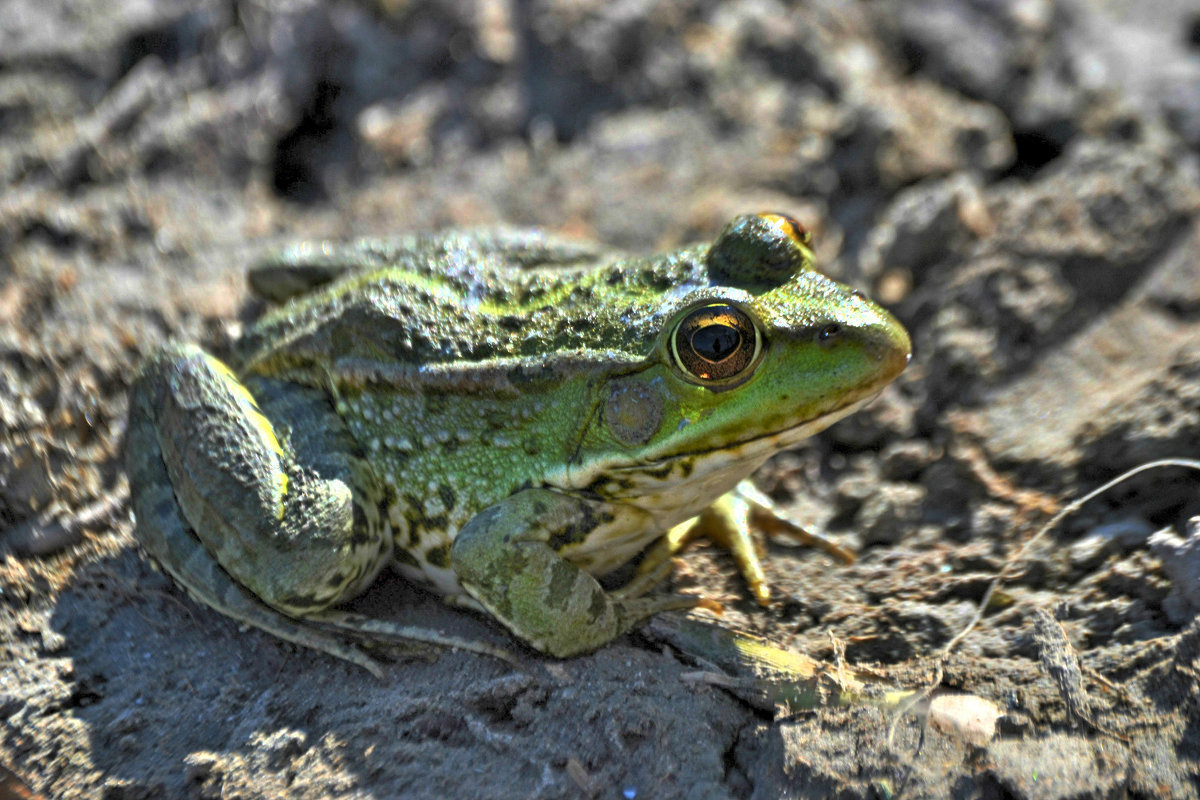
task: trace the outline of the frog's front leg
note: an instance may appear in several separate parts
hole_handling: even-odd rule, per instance
[[[567,657],[598,648],[658,611],[696,607],[701,598],[675,595],[652,598],[617,598],[607,594],[594,577],[559,555],[551,545],[592,530],[598,523],[596,507],[584,499],[545,489],[530,489],[519,492],[477,514],[458,534],[451,549],[451,565],[464,588],[512,632],[538,650],[557,657]]]
[[[763,606],[770,604],[771,594],[759,555],[761,547],[758,531],[786,536],[803,545],[818,548],[845,564],[855,563],[855,554],[830,539],[808,531],[791,519],[747,479],[740,482],[734,490],[722,496],[697,516],[674,527],[645,555],[633,580],[618,592],[622,597],[637,597],[649,590],[667,577],[671,568],[671,559],[693,539],[700,536],[729,551],[755,599]]]
[[[254,394],[219,361],[191,345],[167,345],[146,363],[133,388],[126,454],[139,541],[153,557],[198,599],[222,613],[290,640],[372,667],[364,655],[298,620],[352,596],[370,581],[391,553],[391,539],[379,521],[368,471],[324,393],[276,381],[253,381]]]

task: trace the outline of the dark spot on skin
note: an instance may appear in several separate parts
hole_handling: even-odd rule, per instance
[[[439,484],[438,489],[438,495],[447,511],[453,510],[457,504],[456,494],[451,487],[445,484]]]
[[[326,582],[327,586],[333,589],[340,589],[346,582],[345,576],[339,573],[335,573]]]
[[[627,478],[616,477],[612,475],[601,474],[591,481],[587,486],[576,492],[579,496],[592,500],[603,501],[607,499],[611,490],[610,483],[615,484],[617,490],[629,490],[633,485],[632,481]]]
[[[659,467],[652,470],[646,470],[645,474],[650,477],[660,480],[665,480],[671,474],[674,464],[671,462],[667,462]]]
[[[372,538],[365,512],[356,502],[353,508],[353,521],[350,542],[351,546],[357,549],[365,546],[371,543]]]
[[[414,550],[419,542],[420,538],[419,533],[414,527],[413,519],[406,513],[404,517],[406,524],[405,539],[403,546],[409,550]]]
[[[589,607],[589,615],[592,620],[598,620],[603,618],[605,609],[607,604],[607,596],[602,590],[598,589],[593,593]]]
[[[597,528],[612,521],[613,517],[611,513],[599,511],[593,506],[585,504],[579,507],[580,513],[561,529],[553,533],[547,540],[548,546],[557,551],[569,545],[581,543]]]
[[[640,282],[649,288],[653,289],[664,290],[669,288],[674,284],[667,272],[655,266],[647,266],[642,271],[640,275]]]
[[[394,560],[402,564],[416,568],[420,568],[420,563],[410,551],[401,548],[394,551],[393,556]]]
[[[449,567],[449,557],[450,543],[444,543],[428,549],[425,554],[425,559],[428,563],[438,567],[445,568]]]
[[[424,514],[422,502],[413,494],[404,494],[403,498],[408,507],[405,512],[405,518],[410,522],[410,543],[415,544],[418,536],[418,530],[444,531],[448,526],[448,514],[443,514],[433,517],[428,517]]]
[[[556,607],[561,608],[570,602],[571,592],[574,586],[578,570],[567,562],[563,561],[554,564],[551,570],[550,583],[547,590],[547,599],[553,601]]]
[[[433,517],[423,517],[420,522],[423,528],[428,531],[439,532],[445,531],[449,525],[449,516],[444,514]]]

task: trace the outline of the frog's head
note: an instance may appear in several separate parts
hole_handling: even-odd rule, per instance
[[[710,454],[722,454],[715,462],[751,464],[824,428],[865,404],[903,371],[911,355],[911,339],[898,319],[860,293],[814,271],[808,233],[794,220],[778,213],[735,218],[706,251],[697,251],[700,271],[708,276],[672,300],[659,328],[653,354],[640,368],[609,380],[594,431],[629,455],[628,468],[645,470],[648,465],[689,462],[686,472]]]

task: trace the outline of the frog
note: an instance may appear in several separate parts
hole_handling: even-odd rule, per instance
[[[518,641],[554,659],[597,650],[657,613],[704,605],[699,594],[655,592],[684,543],[698,533],[728,548],[758,601],[771,600],[757,546],[762,522],[782,516],[748,478],[765,460],[865,406],[904,370],[913,350],[904,324],[866,295],[817,271],[810,231],[787,213],[736,216],[713,240],[654,255],[634,255],[534,230],[451,231],[345,242],[301,242],[267,257],[249,271],[249,289],[271,304],[222,359],[189,342],[167,341],[148,355],[132,384],[125,451],[137,540],[146,553],[197,601],[236,621],[381,673],[369,643],[460,648],[510,658],[506,648],[343,609],[387,568],[501,624]],[[605,578],[641,559],[633,578],[614,587]]]

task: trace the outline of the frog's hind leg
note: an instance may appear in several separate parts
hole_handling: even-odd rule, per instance
[[[383,674],[379,664],[357,648],[304,622],[295,620],[272,609],[252,596],[230,578],[187,528],[168,486],[142,492],[134,507],[138,520],[153,518],[154,534],[139,533],[139,539],[148,552],[154,554],[154,562],[172,577],[192,598],[229,618],[298,645],[318,650],[362,667],[380,678]]]
[[[383,675],[379,665],[359,650],[336,637],[288,617],[266,605],[231,579],[191,530],[175,497],[159,446],[151,415],[143,406],[148,397],[145,392],[135,393],[126,443],[126,459],[137,526],[137,538],[156,563],[196,600],[230,618],[296,644],[316,649],[360,666],[377,676]]]
[[[132,389],[126,456],[139,541],[158,563],[201,602],[230,617],[293,642],[326,652],[380,674],[379,667],[362,652],[304,621],[304,616],[357,594],[391,554],[391,539],[384,527],[365,518],[374,509],[366,467],[356,456],[342,423],[319,392],[263,382],[255,387],[264,400],[262,406],[223,364],[191,345],[168,345],[147,363]],[[288,421],[277,428],[267,415]]]

